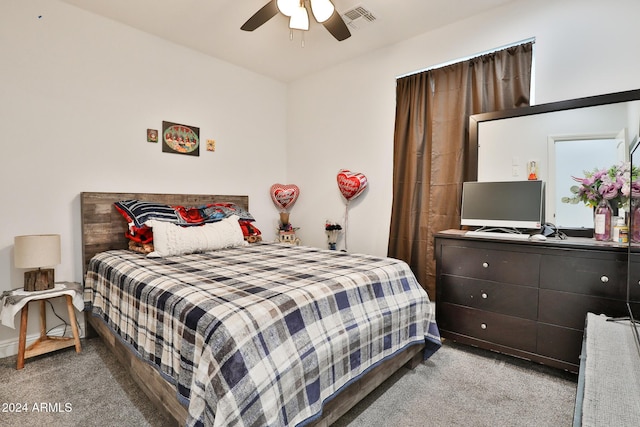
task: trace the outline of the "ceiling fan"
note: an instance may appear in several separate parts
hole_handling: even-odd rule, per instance
[[[305,31],[309,29],[309,18],[308,7],[310,6],[313,15],[316,21],[322,24],[339,42],[352,36],[347,26],[340,15],[336,10],[331,0],[272,0],[261,8],[242,25],[241,29],[245,31],[253,31],[271,19],[279,12],[290,18],[289,21],[289,27],[291,30],[296,29]]]

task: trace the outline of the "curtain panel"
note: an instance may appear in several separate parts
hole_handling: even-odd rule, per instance
[[[459,228],[462,181],[477,177],[464,177],[468,166],[468,124],[470,115],[525,106],[529,106],[533,42],[507,48],[451,65],[419,73],[398,79],[396,90],[396,116],[394,136],[393,196],[388,255],[408,263],[421,284],[427,291],[431,299],[435,300],[435,279],[434,234],[445,229]]]

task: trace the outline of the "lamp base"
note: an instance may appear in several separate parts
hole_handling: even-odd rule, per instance
[[[54,269],[39,269],[37,270],[29,271],[24,273],[24,291],[38,291],[50,289],[54,289]]]

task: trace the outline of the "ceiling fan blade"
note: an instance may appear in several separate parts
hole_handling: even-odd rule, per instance
[[[339,41],[343,41],[351,36],[351,34],[346,24],[338,12],[336,9],[328,20],[323,23],[324,27]]]
[[[278,12],[276,1],[278,0],[272,0],[264,6],[259,10],[252,16],[242,25],[241,29],[245,31],[253,31],[262,25],[275,16]]]

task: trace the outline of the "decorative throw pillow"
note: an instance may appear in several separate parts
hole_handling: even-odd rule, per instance
[[[179,225],[156,220],[148,220],[145,224],[153,229],[154,239],[154,251],[148,254],[149,257],[162,257],[209,251],[238,246],[246,245],[237,215],[233,215],[217,222],[194,227],[183,227]]]
[[[115,208],[122,214],[129,224],[133,223],[134,227],[142,227],[146,221],[153,219],[158,220],[176,223],[180,220],[175,209],[169,205],[151,202],[142,201],[133,199],[135,200],[129,200],[119,201],[114,203]]]
[[[237,215],[241,221],[255,221],[254,217],[245,209],[233,203],[213,203],[205,206],[202,211],[202,214],[206,222],[213,222],[233,215]]]

